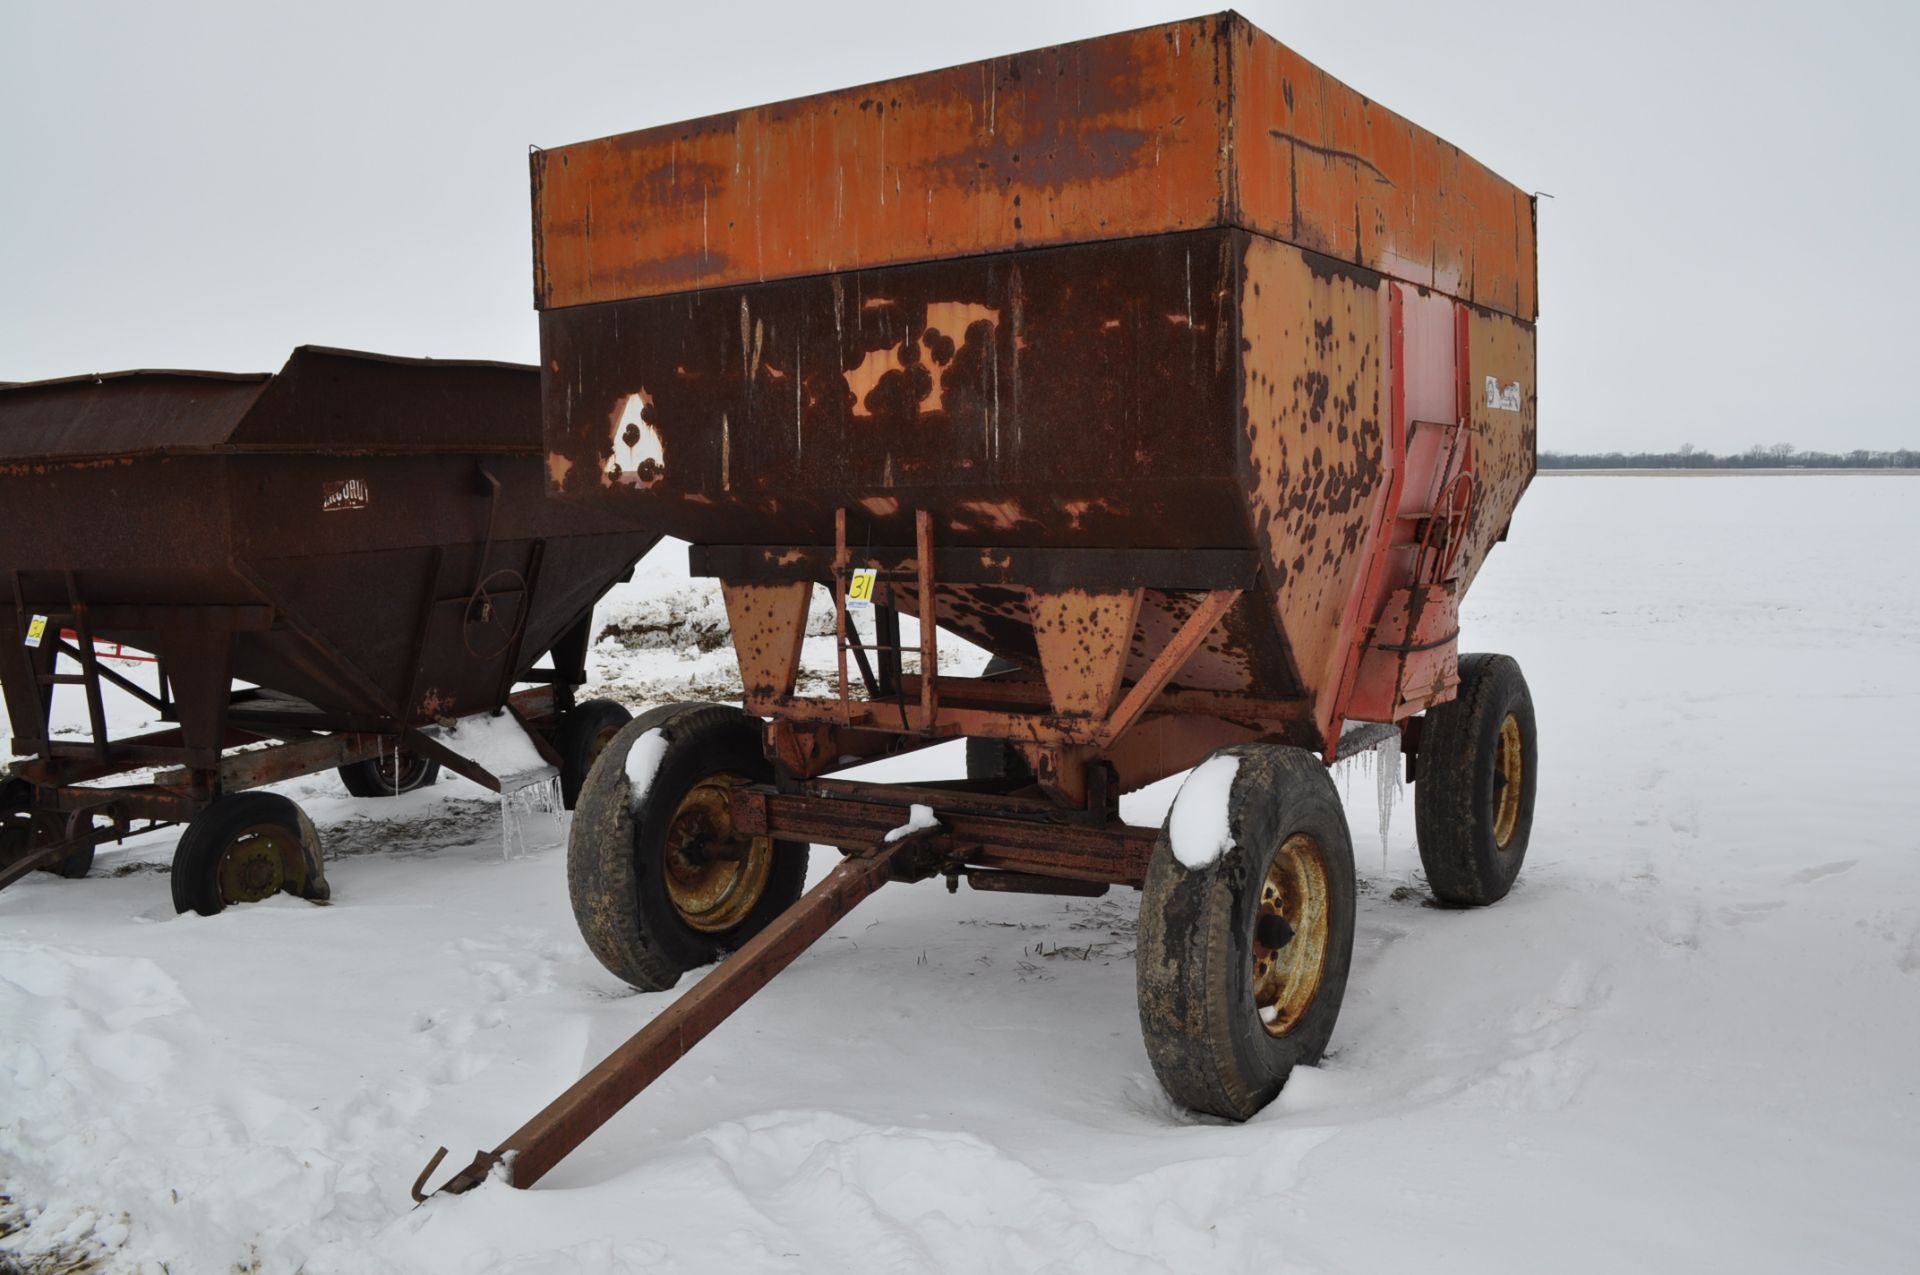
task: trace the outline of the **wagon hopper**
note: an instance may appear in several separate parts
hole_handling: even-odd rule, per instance
[[[1437,896],[1483,904],[1505,895],[1525,853],[1534,787],[1533,712],[1512,660],[1458,654],[1458,606],[1535,472],[1534,214],[1532,198],[1451,145],[1348,88],[1230,13],[551,150],[532,158],[549,481],[560,496],[691,541],[694,570],[722,583],[746,693],[745,709],[665,708],[617,739],[587,784],[570,854],[576,913],[596,955],[635,986],[658,989],[728,948],[740,952],[554,1106],[454,1180],[462,1188],[510,1152],[509,1178],[527,1184],[879,882],[937,876],[987,889],[1093,894],[1118,884],[1141,890],[1140,1016],[1156,1073],[1184,1105],[1235,1119],[1250,1115],[1328,1044],[1345,982],[1354,925],[1352,852],[1324,765],[1360,742],[1399,733],[1416,782],[1420,846]],[[968,737],[969,780],[907,787],[829,778],[849,762]],[[796,694],[797,654],[815,584],[832,587],[840,641],[838,694]],[[1119,794],[1196,766],[1163,829],[1125,826]],[[945,636],[959,635],[996,655],[993,676],[962,679],[939,671]],[[809,842],[849,855],[824,884],[790,909]]]
[[[285,798],[246,789],[336,766],[358,796],[398,792],[429,782],[441,764],[497,789],[502,778],[425,730],[439,723],[506,708],[535,732],[524,744],[576,786],[589,748],[626,718],[616,705],[576,704],[594,603],[658,538],[609,515],[545,497],[535,370],[506,364],[409,360],[304,346],[273,376],[145,370],[0,388],[0,629],[0,671],[16,755],[0,806],[0,884],[38,866],[83,876],[96,845],[157,824],[187,823],[172,877],[176,904],[204,911],[282,889],[320,898],[327,890],[311,828]],[[109,687],[137,697],[167,728],[129,739],[113,736],[104,706]],[[55,693],[85,698],[91,738],[58,739],[49,727]],[[150,677],[101,660],[95,646],[112,642],[158,657]]]

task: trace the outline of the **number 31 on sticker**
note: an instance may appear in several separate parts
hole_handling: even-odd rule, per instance
[[[26,630],[24,645],[29,648],[39,648],[42,644],[48,624],[48,617],[44,615],[32,615]]]
[[[877,568],[858,568],[853,571],[846,593],[846,604],[851,609],[867,609],[872,608],[877,577]]]

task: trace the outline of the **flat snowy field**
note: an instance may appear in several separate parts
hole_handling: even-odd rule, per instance
[[[1469,600],[1467,646],[1515,654],[1532,681],[1542,737],[1538,810],[1526,872],[1506,902],[1476,914],[1427,907],[1407,800],[1382,841],[1370,756],[1342,766],[1362,886],[1357,963],[1331,1056],[1245,1127],[1188,1118],[1160,1096],[1138,1037],[1133,995],[1133,895],[1070,902],[891,887],[863,907],[532,1192],[495,1185],[413,1210],[406,1187],[441,1142],[455,1165],[504,1136],[672,999],[632,993],[589,958],[568,912],[561,818],[535,817],[525,857],[503,858],[500,813],[458,779],[401,800],[353,802],[330,775],[287,784],[328,840],[332,906],[281,900],[206,918],[173,915],[163,875],[170,835],[104,853],[85,882],[37,876],[0,895],[0,1231],[0,1269],[56,1250],[115,1270],[368,1272],[847,1271],[1914,1271],[1920,1257],[1920,638],[1920,484],[1905,478],[1546,478],[1538,481]],[[624,635],[597,648],[601,677],[634,703],[724,689],[732,657],[712,644],[714,609],[670,545],[605,610]],[[1159,821],[1178,783],[1129,797],[1130,819]],[[958,769],[951,745],[894,773]],[[691,618],[663,625],[663,596]]]

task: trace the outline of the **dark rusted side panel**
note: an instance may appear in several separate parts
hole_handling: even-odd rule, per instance
[[[246,449],[292,448],[307,451],[434,452],[527,452],[529,439],[525,422],[538,408],[535,380],[527,366],[492,362],[399,358],[313,346],[298,347],[227,441]]]
[[[16,575],[29,612],[66,609],[70,574],[81,600],[94,607],[272,607],[272,629],[232,635],[231,675],[337,712],[407,724],[495,707],[516,675],[531,666],[658,537],[597,511],[547,500],[539,438],[539,379],[531,367],[407,360],[303,347],[274,379],[146,372],[0,389],[0,444],[48,449],[0,464],[0,568],[9,605]],[[97,636],[173,657],[191,631],[101,627]]]
[[[56,461],[109,458],[123,463],[135,456],[206,449],[224,443],[252,408],[269,382],[268,375],[240,376],[164,371],[142,371],[102,377],[81,377],[5,387],[0,414],[0,475],[43,473]]]
[[[548,312],[541,317],[551,478],[557,491],[701,544],[832,544],[836,507],[853,510],[857,543],[912,543],[914,509],[936,508],[938,544],[1184,548],[1247,547],[1249,533],[1234,464],[1236,345],[1232,327],[1237,252],[1230,232],[1214,231],[910,266]]]
[[[1097,549],[1109,552],[1252,549],[1255,538],[1239,468],[1237,294],[1243,234],[1218,230],[933,263],[553,311],[542,316],[550,479],[560,493],[701,545],[818,546],[833,543],[835,510],[848,509],[852,544],[912,544],[915,511],[930,509],[941,547]],[[1265,604],[1246,599],[1181,684],[1289,695],[1298,689]],[[949,628],[1017,661],[1036,658],[1026,579],[1011,587],[953,584],[938,593],[939,616]],[[1126,667],[1136,677],[1196,603],[1192,596],[1155,590],[1145,598]],[[1143,575],[1129,583],[1165,590],[1180,583]]]

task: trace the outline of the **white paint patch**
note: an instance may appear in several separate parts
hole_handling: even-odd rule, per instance
[[[1514,381],[1502,386],[1495,376],[1486,376],[1485,381],[1488,409],[1518,412],[1523,409],[1523,401],[1520,382]]]
[[[655,427],[643,419],[643,413],[653,400],[643,387],[622,400],[612,431],[613,453],[607,464],[606,474],[610,481],[644,487],[651,486],[665,476],[664,443]]]
[[[887,832],[882,842],[890,844],[916,832],[937,827],[939,823],[930,807],[925,805],[915,804],[910,807],[910,814],[907,822]]]
[[[1171,847],[1176,858],[1188,869],[1199,870],[1210,866],[1233,845],[1229,819],[1230,796],[1240,760],[1236,755],[1217,755],[1209,758],[1189,774],[1175,798],[1168,820]]]
[[[636,811],[646,798],[668,745],[669,741],[658,727],[644,733],[633,745],[626,758],[626,771],[629,781],[629,806]]]

